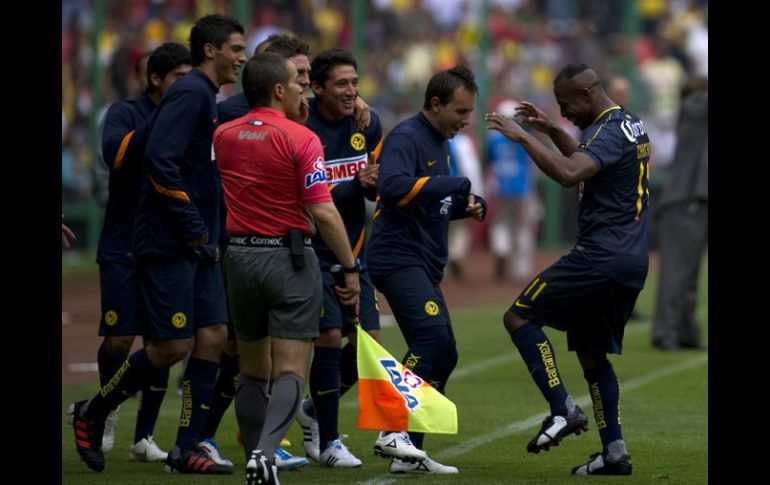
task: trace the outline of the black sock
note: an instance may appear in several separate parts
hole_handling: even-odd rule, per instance
[[[192,449],[196,446],[206,420],[214,389],[214,381],[219,368],[219,364],[191,356],[186,367],[182,384],[183,384],[182,406],[176,440],[176,444],[182,453]]]
[[[137,351],[128,358],[109,380],[89,402],[83,414],[85,418],[103,421],[111,411],[140,389],[148,385],[147,383],[154,379],[157,374],[163,372],[163,369],[159,369],[152,365],[144,348]]]
[[[238,359],[223,352],[220,360],[219,369],[214,387],[214,391],[208,416],[199,441],[209,438],[214,438],[219,425],[223,416],[233,400],[235,393],[235,379],[239,371]]]
[[[311,367],[309,385],[319,427],[319,441],[321,453],[325,450],[328,442],[338,438],[338,426],[340,374],[340,363],[341,349],[337,348],[315,347],[313,359]]]
[[[619,395],[620,391],[617,377],[609,360],[604,360],[599,366],[585,371],[584,375],[589,387],[589,393],[593,401],[594,415],[597,428],[603,447],[603,454],[607,456],[609,444],[617,440],[623,440],[621,428],[619,404]]]
[[[168,386],[169,369],[165,368],[158,373],[153,379],[149,386],[142,390],[142,396],[138,407],[136,424],[135,428],[134,443],[138,442],[142,439],[153,434],[154,428],[165,393]]]
[[[519,351],[533,379],[543,395],[549,403],[552,415],[567,416],[566,400],[569,395],[558,372],[552,345],[540,326],[531,323],[527,323],[511,334],[511,339]]]
[[[268,383],[263,380],[248,377],[242,374],[238,378],[234,407],[238,424],[242,435],[245,454],[248,461],[252,452],[257,446],[264,425],[268,400],[267,389]]]
[[[287,372],[274,379],[273,389],[268,402],[265,421],[259,440],[257,448],[262,450],[266,456],[272,459],[282,439],[293,422],[295,414],[299,405],[304,387],[304,380],[295,373]]]
[[[348,343],[342,348],[340,362],[340,398],[358,382],[357,358],[357,348],[350,343]]]
[[[106,348],[104,340],[98,349],[97,358],[98,369],[99,373],[100,387],[103,387],[118,370],[125,361],[128,356],[126,355],[116,356],[112,355]]]

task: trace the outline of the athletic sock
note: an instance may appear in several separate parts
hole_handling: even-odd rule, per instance
[[[161,373],[164,369],[159,369],[152,365],[144,348],[137,351],[126,360],[109,380],[88,403],[82,413],[85,418],[103,421],[111,411],[154,379],[156,374]]]
[[[620,420],[619,399],[620,390],[616,375],[609,360],[605,360],[595,368],[584,371],[584,375],[589,387],[589,393],[592,400],[596,425],[603,447],[603,454],[607,454],[610,443],[623,439]]]
[[[248,461],[252,451],[256,448],[265,422],[268,399],[267,391],[268,383],[264,380],[253,378],[240,374],[236,391],[234,407],[239,428],[243,437],[244,451]]]
[[[100,384],[100,387],[103,387],[117,371],[125,361],[127,356],[123,355],[119,357],[113,356],[106,348],[104,340],[97,351],[97,360]]]
[[[358,382],[357,358],[357,348],[350,343],[348,343],[342,348],[340,362],[340,398]]]
[[[511,334],[511,338],[518,350],[532,377],[542,394],[549,403],[552,415],[566,416],[568,412],[566,405],[568,394],[558,371],[552,345],[540,326],[531,323],[527,323]]]
[[[315,347],[310,374],[309,385],[319,427],[319,434],[320,452],[324,451],[328,442],[338,438],[338,419],[340,391],[340,364],[341,348]]]
[[[143,389],[137,413],[137,418],[135,428],[134,443],[138,442],[142,439],[153,434],[154,427],[168,386],[169,369],[165,368],[155,375],[149,386]]]
[[[238,359],[223,352],[221,357],[214,387],[214,391],[209,412],[199,441],[209,438],[214,438],[219,425],[223,416],[233,400],[235,393],[235,379],[239,371]]]
[[[214,381],[219,367],[217,363],[190,356],[186,367],[182,383],[182,408],[175,442],[182,453],[196,447],[208,415],[214,388]]]
[[[304,387],[304,380],[294,373],[287,372],[274,379],[274,385],[267,405],[265,422],[261,432],[257,448],[263,451],[266,457],[272,458],[281,441],[294,420],[295,414],[301,399],[302,391]]]

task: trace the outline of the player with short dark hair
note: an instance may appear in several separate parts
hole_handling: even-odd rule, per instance
[[[493,113],[486,115],[488,126],[523,146],[544,174],[566,187],[579,185],[578,237],[572,251],[545,270],[526,286],[503,317],[504,324],[536,384],[549,404],[551,413],[526,448],[533,453],[558,445],[563,437],[588,430],[588,418],[568,393],[557,366],[553,348],[542,327],[546,325],[567,332],[568,349],[577,353],[593,402],[596,422],[603,448],[585,464],[573,468],[572,474],[630,475],[632,468],[621,430],[619,404],[619,382],[606,353],[621,354],[624,329],[646,277],[648,268],[647,229],[650,142],[642,121],[607,97],[597,73],[585,64],[569,64],[554,79],[554,93],[562,115],[583,131],[579,143],[531,103],[523,102],[517,109],[517,117],[550,137],[562,154],[549,149],[512,119]]]
[[[274,454],[291,423],[302,395],[313,339],[318,336],[318,316],[321,310],[321,275],[318,261],[310,241],[317,229],[339,260],[350,271],[345,273],[346,288],[338,288],[337,293],[344,304],[356,305],[360,288],[355,263],[342,220],[329,195],[322,148],[318,137],[305,127],[290,120],[298,115],[302,101],[302,87],[297,83],[298,72],[294,63],[277,54],[266,52],[253,57],[247,64],[243,74],[244,91],[252,109],[249,113],[218,128],[214,137],[214,149],[221,172],[227,210],[227,228],[230,238],[224,261],[230,314],[237,338],[241,370],[235,402],[235,410],[247,455],[246,484],[277,483]],[[272,381],[272,391],[267,396],[268,381]]]
[[[104,337],[97,354],[100,385],[105,386],[127,358],[135,337],[146,333],[147,320],[139,293],[132,243],[134,223],[138,202],[144,151],[152,123],[151,116],[163,96],[173,83],[192,68],[190,51],[180,43],[166,43],[154,50],[145,62],[147,90],[141,95],[113,104],[105,116],[102,138],[103,159],[109,172],[108,185],[109,189],[104,221],[97,250],[100,278],[101,302],[100,336]],[[167,456],[153,440],[152,433],[167,386],[169,370],[165,369],[143,390],[138,412],[132,449],[129,453],[130,460],[155,461],[165,460]],[[113,449],[117,408],[107,416],[101,450],[106,453]],[[71,404],[70,415],[75,410]]]
[[[183,380],[182,410],[175,445],[165,461],[168,472],[203,474],[232,474],[232,468],[215,462],[197,445],[211,400],[221,353],[226,341],[227,314],[219,256],[221,189],[219,173],[212,159],[212,137],[217,124],[215,96],[222,85],[235,82],[240,68],[246,62],[243,27],[233,18],[215,14],[200,18],[190,31],[194,69],[171,87],[157,108],[145,151],[145,163],[133,238],[140,292],[149,318],[148,345],[131,355],[95,397],[74,404],[74,427],[78,452],[89,468],[102,472],[105,464],[101,444],[105,417],[130,395],[149,384],[156,376],[181,359],[192,349]]]
[[[322,141],[326,162],[327,181],[335,204],[343,219],[348,240],[361,267],[360,280],[362,289],[359,314],[362,327],[378,341],[380,340],[378,312],[375,291],[367,272],[365,262],[365,224],[366,210],[365,199],[375,201],[378,172],[376,161],[382,142],[382,130],[378,115],[372,111],[370,127],[359,130],[353,117],[354,103],[358,95],[358,82],[357,63],[350,52],[340,49],[331,49],[318,54],[311,63],[310,80],[315,97],[310,100],[309,116],[306,124]],[[312,241],[321,266],[324,290],[323,312],[319,324],[320,336],[316,339],[309,380],[311,399],[304,400],[297,412],[297,419],[303,429],[303,445],[309,457],[328,467],[361,467],[362,461],[354,456],[341,441],[338,431],[339,400],[358,380],[356,357],[356,328],[336,296],[331,267],[340,262],[319,236]],[[342,346],[343,336],[348,338],[347,345]]]
[[[469,124],[478,90],[473,73],[466,67],[460,65],[433,75],[427,86],[424,105],[420,113],[399,123],[385,139],[380,158],[380,171],[377,208],[375,212],[369,251],[369,268],[374,284],[386,297],[409,348],[403,360],[403,364],[442,393],[457,361],[458,356],[449,313],[440,285],[448,257],[447,237],[450,220],[470,217],[480,222],[486,214],[486,201],[471,192],[471,182],[467,177],[449,176],[449,139]],[[457,468],[443,465],[428,457],[423,448],[424,433],[408,433],[382,432],[375,443],[375,454],[392,457],[389,469],[390,473],[437,474],[459,473]]]

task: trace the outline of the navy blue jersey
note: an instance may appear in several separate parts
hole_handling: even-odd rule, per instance
[[[324,120],[318,111],[316,100],[311,98],[308,121],[305,125],[319,137],[323,146],[326,162],[327,180],[335,205],[341,216],[347,232],[348,240],[356,258],[365,259],[365,204],[364,197],[374,200],[376,196],[376,189],[365,191],[361,186],[356,175],[358,171],[366,167],[370,153],[377,157],[381,148],[382,138],[382,129],[378,115],[372,111],[370,126],[362,130],[357,130],[353,116],[346,117],[336,123]],[[327,271],[330,266],[338,263],[337,258],[320,236],[313,237],[313,246],[317,254],[323,271]]]
[[[105,117],[102,138],[102,149],[104,162],[109,166],[109,193],[102,230],[99,241],[96,261],[134,264],[133,247],[134,224],[138,203],[144,153],[149,132],[152,123],[151,116],[156,107],[154,103],[146,93],[114,104],[109,109]]]
[[[232,96],[221,102],[217,103],[217,108],[219,119],[219,125],[233,120],[242,116],[249,112],[250,110],[245,94],[241,92]]]
[[[209,234],[209,243],[200,249],[202,257],[213,259],[218,256],[218,237],[220,233],[222,201],[220,175],[212,154],[212,137],[218,122],[215,99],[218,90],[208,77],[198,69],[194,69],[174,83],[163,98],[157,110],[145,154],[145,164],[134,238],[135,254],[197,257],[187,243],[197,240],[205,234]]]
[[[433,285],[438,285],[443,277],[443,271],[447,261],[449,220],[470,216],[466,211],[467,199],[471,189],[471,181],[466,177],[449,177],[449,152],[448,141],[435,130],[422,112],[399,123],[385,139],[380,157],[380,165],[377,209],[375,213],[368,257],[369,269],[372,277],[383,276],[398,269],[416,266],[423,267]],[[477,196],[478,201],[486,207],[484,200]]]
[[[578,150],[587,154],[597,163],[600,171],[594,176],[580,183],[580,201],[578,219],[579,230],[575,249],[582,252],[597,268],[621,283],[637,288],[642,288],[647,274],[648,260],[647,222],[649,199],[649,167],[650,141],[641,120],[618,106],[601,114],[594,123],[583,132]]]

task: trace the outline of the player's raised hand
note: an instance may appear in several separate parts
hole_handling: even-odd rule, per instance
[[[516,109],[516,113],[514,120],[521,124],[525,123],[529,124],[539,131],[546,133],[552,128],[552,123],[548,117],[544,112],[528,101],[523,101]]]
[[[495,112],[485,114],[485,119],[487,122],[487,129],[493,129],[498,131],[509,139],[515,142],[520,142],[526,133],[526,132],[517,122],[512,119],[499,114]]]

